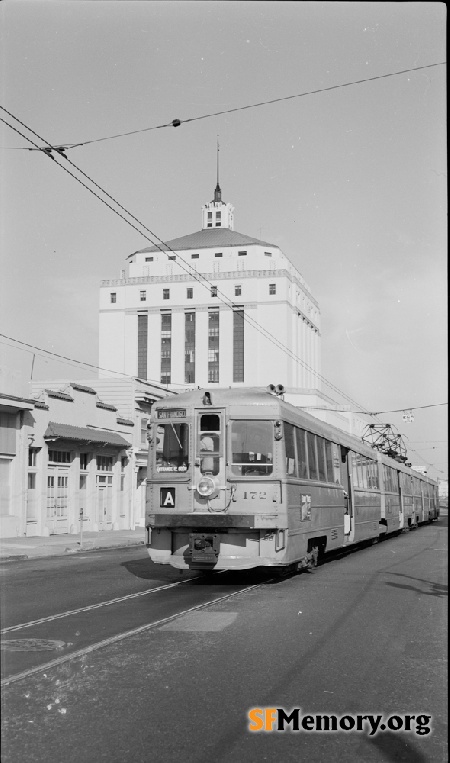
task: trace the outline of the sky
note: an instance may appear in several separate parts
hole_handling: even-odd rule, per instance
[[[446,70],[445,62],[446,6],[436,2],[177,2],[11,0],[0,4],[1,106],[0,117],[40,146],[94,141],[67,151],[69,159],[164,241],[201,229],[201,206],[212,199],[216,180],[216,143],[220,141],[220,182],[223,200],[235,206],[235,230],[279,246],[302,274],[322,310],[322,375],[367,410],[385,412],[380,418],[403,434],[412,464],[427,464],[429,476],[447,478],[447,384],[447,243]],[[29,379],[89,379],[98,363],[98,300],[100,280],[118,277],[128,255],[149,242],[40,151],[29,151],[31,143],[0,121],[1,193],[0,389],[26,395]],[[92,365],[57,361],[25,344]],[[413,409],[414,421],[407,424],[398,410]],[[143,129],[193,118],[175,128]],[[375,77],[379,79],[326,91],[330,87]],[[233,113],[192,119],[232,109]],[[135,135],[99,140],[130,131]],[[276,103],[243,109],[278,98]]]

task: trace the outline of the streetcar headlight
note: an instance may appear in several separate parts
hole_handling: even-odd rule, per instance
[[[216,487],[214,480],[209,477],[203,477],[198,484],[197,489],[199,495],[203,497],[207,497],[211,495],[215,491]]]

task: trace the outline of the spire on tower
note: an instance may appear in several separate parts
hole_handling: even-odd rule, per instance
[[[216,157],[217,181],[213,200],[206,204],[202,208],[202,230],[211,229],[225,228],[230,230],[234,230],[234,209],[233,205],[229,203],[225,203],[222,199],[219,177],[219,154],[220,150],[219,141],[219,136],[217,136]]]
[[[218,136],[217,137],[217,182],[214,195],[214,202],[221,202],[221,189],[219,183],[219,149],[220,151]]]

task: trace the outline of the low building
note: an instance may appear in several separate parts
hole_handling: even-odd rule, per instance
[[[26,468],[27,470],[29,435],[32,431],[29,420],[29,414],[34,408],[34,401],[23,397],[0,393],[0,536],[5,537],[12,537],[25,534],[27,497]]]
[[[0,394],[0,529],[3,537],[38,536],[80,532],[81,521],[85,530],[131,529],[144,525],[147,446],[147,430],[152,402],[172,393],[160,387],[132,378],[92,380],[87,382],[47,381],[33,383],[31,399]]]

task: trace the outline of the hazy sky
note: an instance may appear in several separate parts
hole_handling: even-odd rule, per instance
[[[381,419],[394,425],[406,436],[413,464],[428,463],[431,477],[447,475],[447,407],[438,405],[447,401],[447,241],[445,65],[307,96],[71,149],[68,157],[165,241],[201,229],[201,206],[212,199],[216,178],[216,141],[219,134],[222,197],[235,205],[235,230],[277,244],[298,267],[320,305],[322,316],[322,375],[371,412],[434,405],[414,410],[415,423],[403,423],[402,413],[382,414]],[[86,141],[337,85],[445,61],[446,7],[442,3],[238,2],[55,2],[13,0],[0,4],[1,105],[52,145]],[[128,254],[149,243],[39,151],[18,150],[30,145],[1,122],[2,170],[1,333],[30,344],[95,365],[98,361],[98,289],[101,279],[117,278]],[[1,338],[0,385],[23,394],[31,372],[32,354]],[[32,378],[89,378],[86,368],[60,364],[36,354]],[[2,110],[0,116],[31,136]]]

